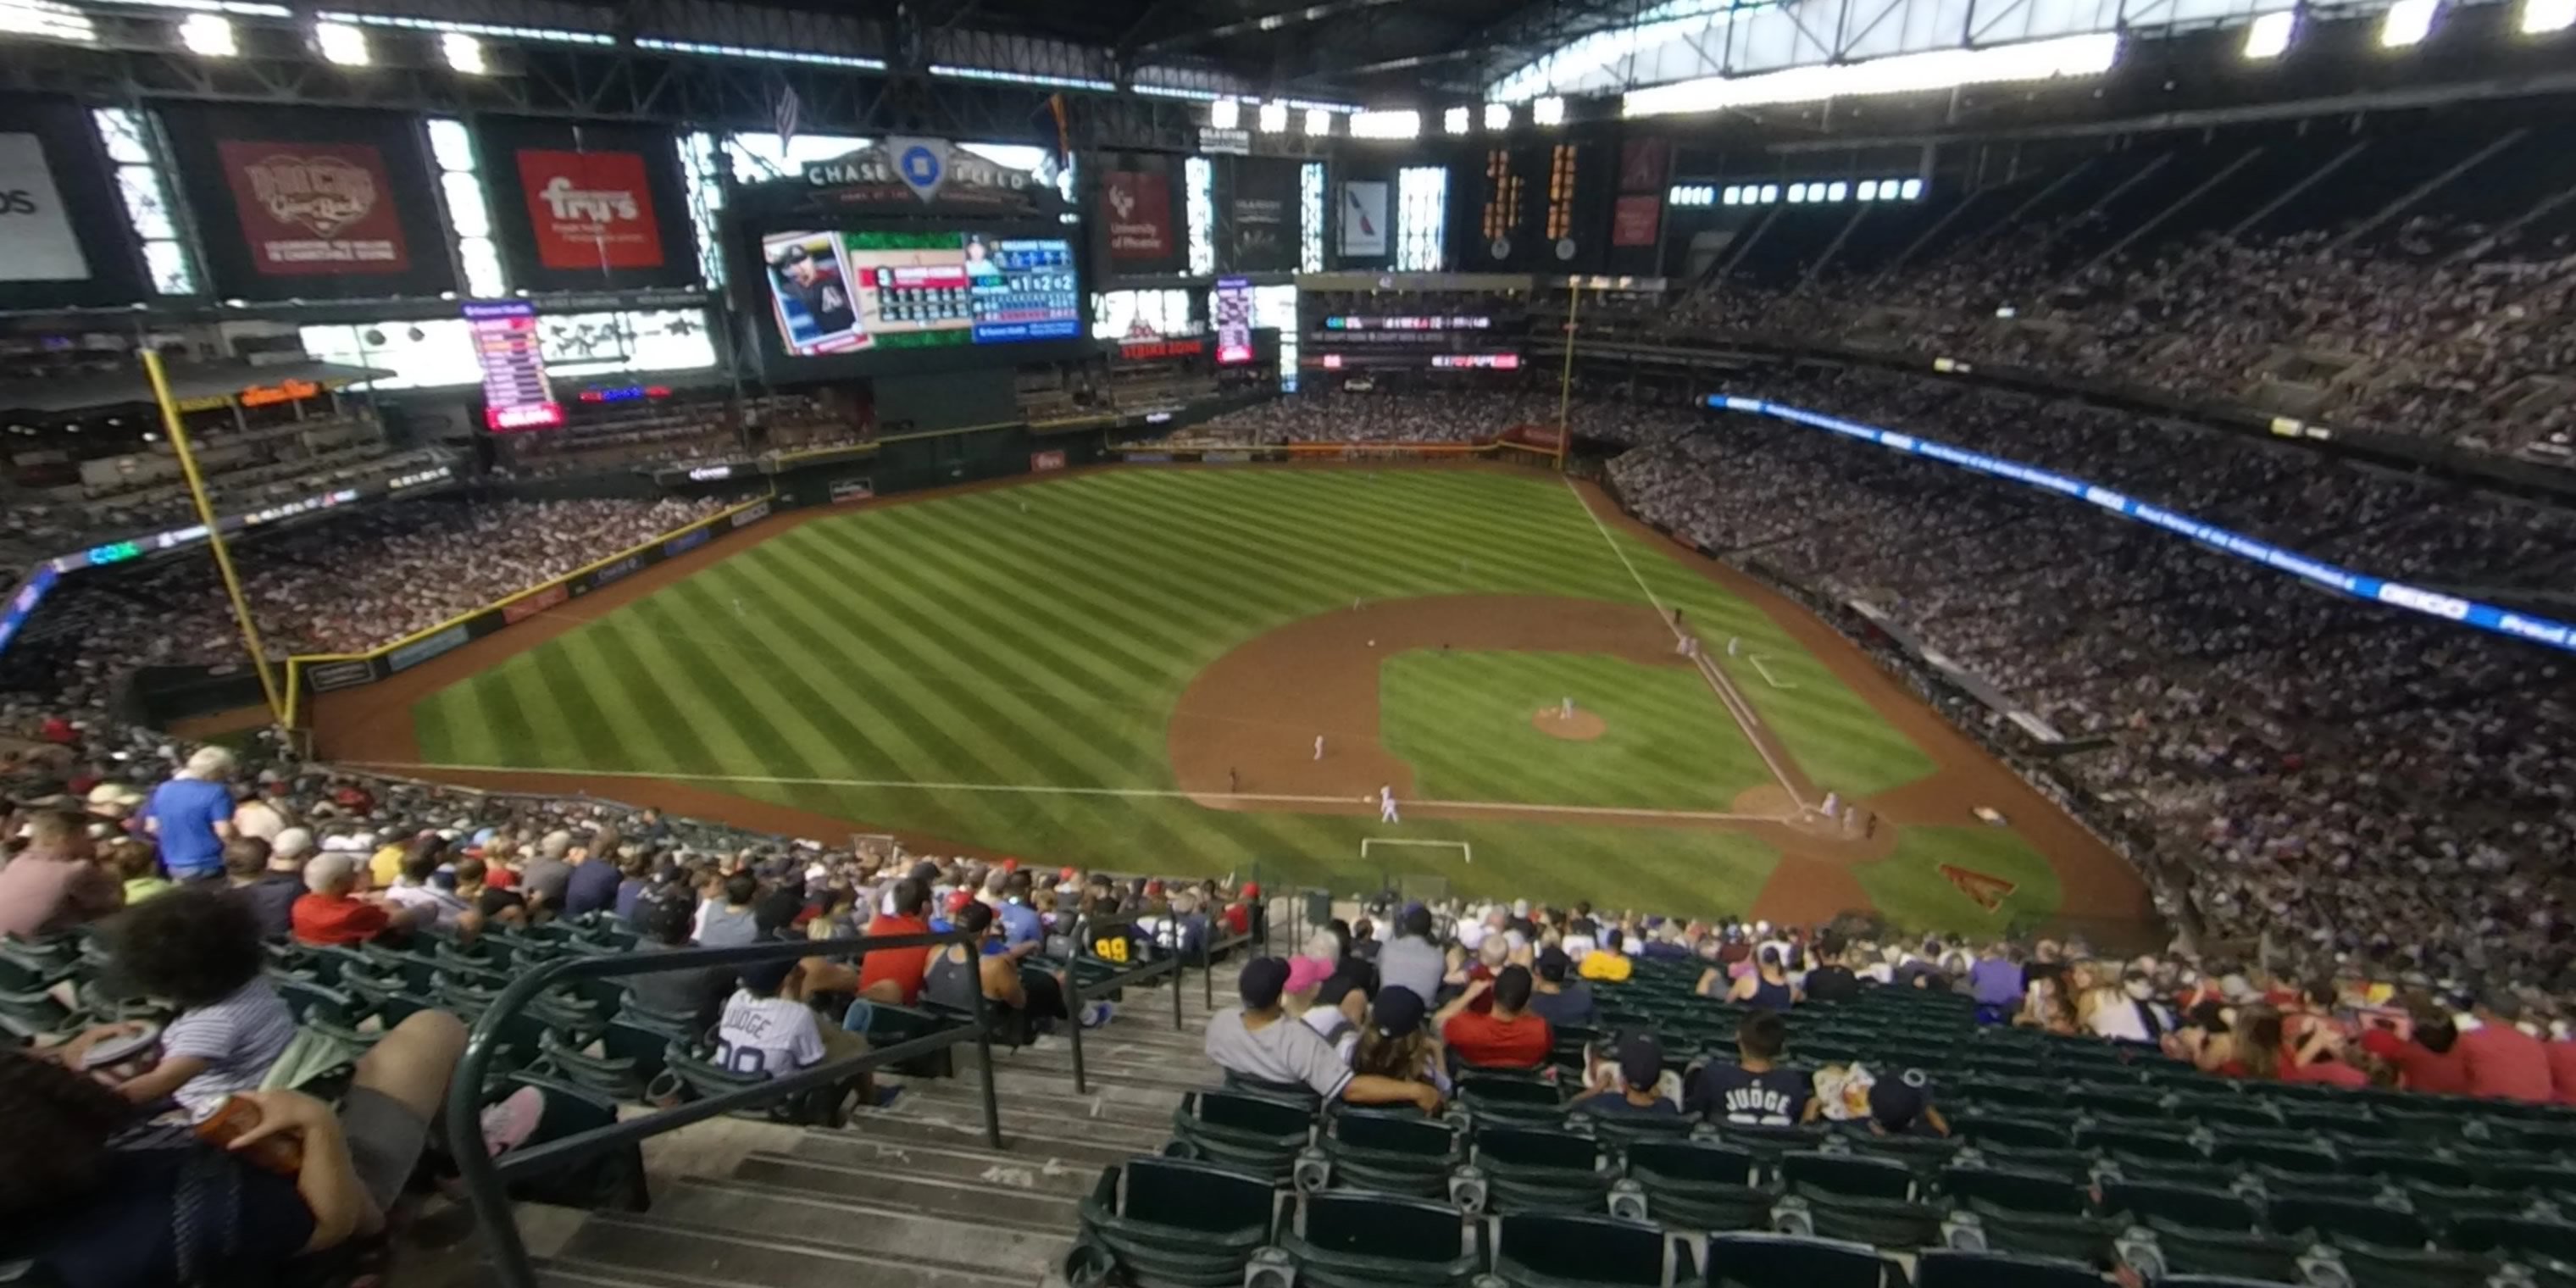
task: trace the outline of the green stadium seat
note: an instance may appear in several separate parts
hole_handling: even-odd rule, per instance
[[[2158,1130],[2090,1123],[2078,1127],[2074,1135],[2075,1146],[2079,1149],[2098,1150],[2113,1159],[2123,1162],[2133,1161],[2195,1163],[2206,1161],[2207,1157],[2195,1141],[2170,1129]]]
[[[1719,1141],[1752,1153],[1766,1168],[1775,1167],[1781,1158],[1790,1153],[1819,1151],[1828,1137],[1820,1128],[1756,1126],[1719,1122],[1715,1127]]]
[[[1563,1125],[1565,1114],[1562,1094],[1555,1086],[1534,1080],[1489,1074],[1461,1076],[1456,1085],[1455,1102],[1479,1124],[1490,1122],[1525,1127],[1553,1128]]]
[[[1913,1279],[1914,1288],[2103,1288],[2102,1276],[2086,1263],[2055,1259],[1936,1249],[1920,1254]]]
[[[2333,1152],[2310,1145],[2290,1144],[2250,1137],[2243,1133],[2232,1133],[2222,1136],[2213,1142],[2209,1156],[2213,1162],[2241,1167],[2259,1165],[2276,1173],[2331,1175],[2342,1170],[2342,1162]]]
[[[2100,1211],[2141,1222],[2161,1219],[2198,1228],[2249,1232],[2257,1229],[2260,1213],[2244,1196],[2222,1189],[2117,1180],[2103,1183]]]
[[[2352,1244],[2339,1246],[2338,1266],[2357,1288],[2485,1288],[2500,1267],[2492,1257],[2463,1252]]]
[[[1964,1149],[1964,1143],[1955,1137],[1889,1135],[1884,1137],[1865,1130],[1847,1130],[1839,1134],[1854,1154],[1895,1162],[1907,1167],[1920,1179],[1932,1176],[1948,1165]]]
[[[2064,1150],[2073,1146],[2072,1130],[2066,1125],[2009,1111],[1980,1110],[1952,1115],[1950,1121],[1955,1134],[1982,1147],[1998,1146],[2053,1150]]]
[[[1958,1202],[1981,1201],[2006,1210],[2036,1214],[2079,1216],[2092,1206],[2088,1187],[2057,1175],[1986,1167],[1953,1166],[1939,1173],[1937,1184],[1944,1196]]]
[[[2081,1086],[2066,1095],[2065,1102],[2068,1107],[2094,1114],[2133,1118],[2160,1119],[2170,1116],[2163,1095],[2143,1088],[2102,1086]]]
[[[1654,1225],[1597,1216],[1524,1214],[1504,1216],[1494,1224],[1492,1259],[1494,1277],[1515,1288],[1576,1288],[1599,1285],[1621,1288],[1677,1288],[1697,1278],[1687,1244]]]
[[[2172,1102],[2172,1113],[2175,1118],[2216,1128],[2244,1128],[2277,1130],[2283,1126],[2280,1111],[2266,1102],[2230,1094],[2191,1093],[2177,1095]]]
[[[1116,1281],[1177,1285],[1181,1288],[1236,1288],[1255,1252],[1269,1242],[1276,1218],[1275,1193],[1267,1183],[1236,1172],[1181,1160],[1137,1158],[1108,1168],[1080,1206],[1080,1236],[1065,1266],[1066,1279],[1076,1288],[1093,1288]]]
[[[1298,1196],[1281,1231],[1278,1243],[1295,1263],[1299,1280],[1313,1288],[1409,1288],[1413,1285],[1464,1285],[1472,1282],[1484,1266],[1480,1226],[1445,1204],[1378,1194],[1327,1192]]]
[[[298,1021],[307,1023],[319,1020],[346,1027],[353,1027],[370,1012],[354,995],[302,980],[271,978],[272,985]]]
[[[2341,1151],[2346,1170],[2405,1184],[2420,1184],[2452,1188],[2467,1188],[2476,1185],[2476,1172],[2466,1163],[2457,1159],[2432,1154],[2417,1145],[2349,1146]]]
[[[1712,1236],[1706,1249],[1706,1288],[1887,1288],[1905,1282],[1897,1266],[1868,1244],[1791,1236],[1738,1233]]]
[[[1460,1174],[1483,1182],[1480,1210],[1509,1215],[1537,1211],[1606,1211],[1606,1198],[1619,1175],[1611,1154],[1592,1138],[1569,1132],[1516,1128],[1478,1127],[1471,1138],[1469,1164]]]
[[[2153,1236],[2156,1254],[2165,1269],[2190,1274],[2209,1274],[2291,1282],[2303,1279],[2299,1260],[2307,1245],[2305,1241],[2268,1234],[2197,1226],[2153,1216],[2144,1223]]]
[[[1407,1111],[1356,1110],[1346,1108],[1327,1114],[1319,1143],[1330,1165],[1331,1185],[1424,1197],[1447,1197],[1450,1173],[1465,1161],[1464,1136],[1457,1122],[1429,1119]]]
[[[2452,1218],[2443,1234],[2441,1245],[2458,1251],[2500,1254],[2517,1257],[2532,1255],[2576,1266],[2576,1222],[2510,1213],[2493,1208],[2483,1212],[2463,1212]]]
[[[1301,1105],[1266,1097],[1216,1091],[1187,1092],[1173,1113],[1174,1156],[1210,1163],[1277,1181],[1285,1180],[1312,1139],[1313,1114]]]
[[[1773,1211],[1774,1194],[1756,1185],[1756,1159],[1747,1151],[1707,1142],[1656,1141],[1631,1144],[1624,1157],[1626,1179],[1614,1187],[1610,1205],[1615,1215],[1652,1220],[1666,1227],[1695,1231],[1717,1231],[1767,1228]]]
[[[1791,1193],[1805,1194],[1816,1191],[1855,1198],[1908,1199],[1914,1194],[1916,1183],[1913,1171],[1906,1166],[1880,1159],[1817,1152],[1785,1154],[1779,1161],[1779,1173]]]
[[[1274,1100],[1305,1105],[1310,1112],[1321,1107],[1321,1097],[1307,1084],[1276,1082],[1252,1077],[1227,1070],[1222,1083],[1227,1090],[1268,1097]]]
[[[2424,1222],[2408,1210],[2379,1204],[2298,1194],[2272,1198],[2266,1214],[2270,1228],[2282,1234],[2305,1235],[2346,1248],[2361,1246],[2419,1249],[2431,1243],[2432,1232]]]

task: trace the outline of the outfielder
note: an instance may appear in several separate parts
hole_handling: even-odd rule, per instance
[[[1397,802],[1392,793],[1391,785],[1382,785],[1379,795],[1379,801],[1381,809],[1381,822],[1390,824],[1401,823]]]

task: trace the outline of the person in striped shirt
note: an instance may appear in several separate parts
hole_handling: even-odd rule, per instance
[[[194,1118],[205,1118],[236,1092],[255,1090],[296,1033],[294,1014],[262,974],[263,958],[256,915],[244,901],[211,887],[177,887],[129,911],[114,930],[113,951],[117,967],[146,993],[175,1002],[183,1009],[160,1034],[159,1059],[151,1068],[117,1085],[131,1103],[149,1105],[173,1098]],[[58,1050],[63,1063],[80,1070],[91,1047],[144,1031],[130,1022],[95,1027]]]

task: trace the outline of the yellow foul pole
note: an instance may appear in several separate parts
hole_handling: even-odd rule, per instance
[[[281,697],[253,617],[249,610],[206,491],[158,353],[147,347],[141,356],[167,432],[183,470],[200,522],[205,526],[208,541],[244,641],[250,653],[272,718],[282,727],[286,722]]]
[[[1579,281],[1570,281],[1568,315],[1565,334],[1565,349],[1560,385],[1559,439],[1556,465],[1560,472],[1564,472],[1570,440],[1570,384],[1581,289]]]

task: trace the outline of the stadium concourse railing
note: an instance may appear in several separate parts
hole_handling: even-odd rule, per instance
[[[318,695],[381,681],[502,629],[554,609],[636,573],[766,519],[779,508],[774,494],[732,507],[596,561],[558,579],[543,583],[363,653],[296,655],[286,661],[283,698],[285,723],[291,728],[299,726],[307,692]]]
[[[514,979],[477,1018],[450,1085],[447,1106],[448,1144],[478,1226],[487,1233],[495,1280],[505,1288],[539,1288],[508,1190],[510,1179],[538,1175],[719,1116],[762,1108],[893,1065],[972,1042],[976,1049],[986,1145],[1004,1149],[992,1052],[992,1018],[981,989],[976,989],[973,1021],[800,1071],[607,1124],[493,1157],[481,1137],[481,1104],[509,1023],[548,989],[580,980],[823,958],[848,960],[879,950],[971,944],[979,938],[969,931],[929,933],[558,958]],[[1088,1094],[1079,1012],[1085,995],[1096,996],[1169,977],[1175,1031],[1183,1029],[1184,970],[1197,967],[1213,1002],[1212,965],[1221,954],[1257,941],[1253,934],[1212,939],[1197,953],[1167,953],[1121,968],[1138,951],[1140,929],[1131,918],[1082,920],[1066,971],[1067,1035],[1078,1094]],[[1085,951],[1114,945],[1115,958],[1094,953],[1087,959],[1111,968],[1084,981]]]

